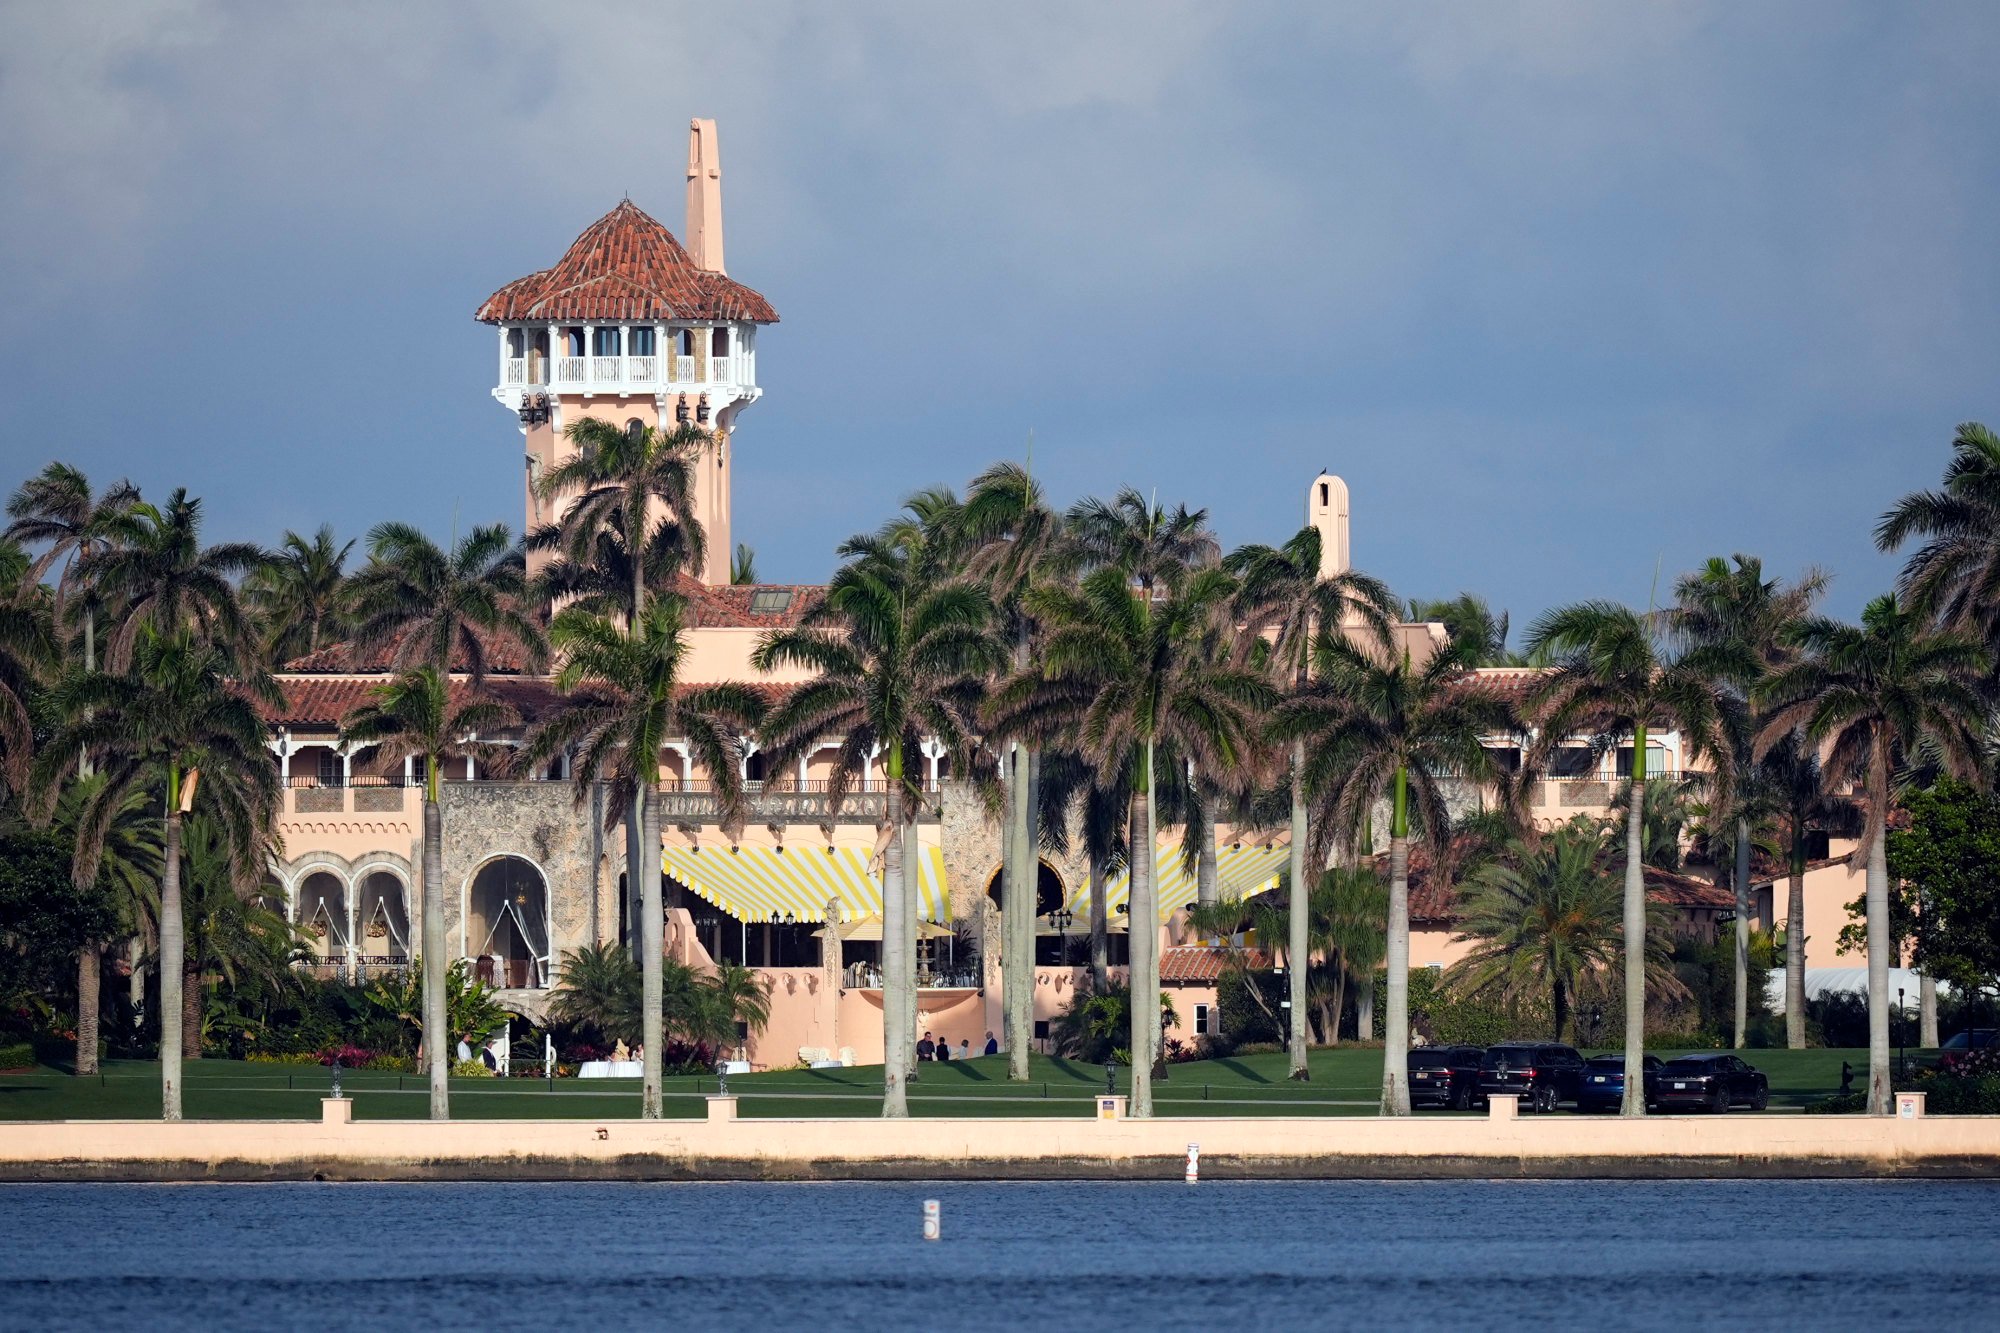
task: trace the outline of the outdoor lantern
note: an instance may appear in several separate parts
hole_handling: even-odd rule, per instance
[[[705,397],[698,404],[696,410],[696,421],[705,424],[709,419],[709,406]]]
[[[675,418],[678,423],[686,423],[689,419],[689,407],[684,397],[677,401]]]

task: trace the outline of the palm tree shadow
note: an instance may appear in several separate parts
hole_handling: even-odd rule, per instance
[[[1271,1080],[1253,1068],[1236,1059],[1223,1058],[1214,1062],[1218,1067],[1226,1069],[1249,1082],[1269,1085]]]

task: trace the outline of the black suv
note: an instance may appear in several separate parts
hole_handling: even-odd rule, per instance
[[[1482,1050],[1472,1046],[1433,1046],[1411,1049],[1407,1058],[1408,1082],[1412,1107],[1440,1107],[1461,1111],[1471,1109],[1477,1096]]]
[[[1522,1109],[1538,1112],[1553,1112],[1561,1102],[1576,1103],[1581,1093],[1584,1063],[1579,1053],[1569,1046],[1552,1043],[1513,1042],[1489,1048],[1482,1058],[1478,1085],[1481,1096],[1507,1094],[1518,1095]]]

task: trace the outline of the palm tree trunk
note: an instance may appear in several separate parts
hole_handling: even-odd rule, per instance
[[[882,1115],[886,1118],[907,1118],[909,1114],[906,1082],[914,1040],[906,1029],[914,998],[913,956],[909,947],[908,901],[904,891],[903,802],[900,741],[892,742],[888,763],[887,802],[888,836],[883,853],[884,952],[882,962],[884,978],[884,1092]]]
[[[1733,883],[1736,902],[1734,977],[1734,1047],[1740,1050],[1747,1046],[1747,1029],[1749,1008],[1748,975],[1750,932],[1749,884],[1751,869],[1750,827],[1747,819],[1739,817],[1736,822],[1736,840]]]
[[[1805,968],[1805,916],[1803,819],[1795,816],[1793,823],[1789,876],[1786,928],[1786,1016],[1787,1042],[1790,1049],[1804,1049],[1807,1043],[1804,972]]]
[[[1643,811],[1645,800],[1645,728],[1635,728],[1631,798],[1628,807],[1623,895],[1624,984],[1625,988],[1625,1078],[1621,1114],[1628,1117],[1645,1116],[1644,1077],[1644,1030],[1646,1010],[1646,969],[1647,917],[1643,867]]]
[[[1108,979],[1108,911],[1102,861],[1094,851],[1087,855],[1087,886],[1090,904],[1090,965],[1094,993],[1101,994],[1106,990]]]
[[[74,1072],[78,1075],[97,1073],[99,1069],[98,1056],[101,986],[101,943],[93,940],[85,943],[78,953],[78,1002]]]
[[[1395,773],[1390,844],[1390,880],[1386,948],[1386,1002],[1381,1113],[1386,1116],[1407,1116],[1411,1114],[1408,1079],[1408,997],[1409,931],[1408,890],[1408,773],[1400,763]]]
[[[164,1121],[182,1120],[183,999],[182,995],[185,942],[180,875],[182,817],[179,809],[181,773],[177,764],[169,769],[159,920],[160,1043],[162,1111]]]
[[[1568,994],[1562,978],[1559,976],[1553,979],[1552,988],[1553,1041],[1561,1042],[1568,1015]]]
[[[1289,865],[1290,885],[1287,924],[1286,973],[1290,1020],[1287,1036],[1289,1078],[1304,1081],[1310,1079],[1306,1024],[1307,978],[1310,951],[1309,940],[1310,889],[1307,870],[1308,815],[1303,786],[1305,751],[1303,738],[1292,743],[1290,785],[1291,796]]]
[[[1038,861],[1032,808],[1031,755],[1025,743],[1014,747],[1010,776],[1011,789],[1009,859],[1003,887],[1003,925],[1007,944],[1003,955],[1003,994],[1009,1081],[1026,1081],[1029,1077],[1029,1056],[1033,1030],[1035,921],[1038,893]]]
[[[1198,810],[1199,840],[1197,871],[1197,902],[1204,906],[1213,905],[1219,899],[1217,837],[1215,820],[1208,793],[1204,793]]]
[[[184,978],[181,1022],[183,1034],[183,1052],[185,1060],[200,1060],[202,1051],[202,1021],[204,1006],[204,994],[202,972],[198,967],[189,967]]]
[[[916,819],[914,811],[902,828],[904,879],[904,914],[905,938],[901,945],[912,967],[912,983],[902,1025],[905,1043],[905,1066],[911,1083],[920,1081],[921,1071],[914,1057],[920,1015],[919,1004],[920,997],[916,971],[920,909],[921,861]]]
[[[1927,968],[1919,977],[1920,1009],[1920,1022],[1919,1045],[1926,1049],[1936,1049],[1939,1044],[1939,1032],[1937,1002],[1937,991],[1935,978]]]
[[[1159,1005],[1147,978],[1157,987],[1158,965],[1158,939],[1150,826],[1150,772],[1145,781],[1134,784],[1129,807],[1129,835],[1131,851],[1130,890],[1128,905],[1130,961],[1130,1088],[1129,1115],[1140,1118],[1152,1116],[1151,1086],[1154,1050],[1158,1043]],[[1150,769],[1151,746],[1147,746],[1147,764]]]
[[[1373,1039],[1375,999],[1375,979],[1371,976],[1356,979],[1357,1040],[1365,1042]]]
[[[659,1119],[662,1115],[662,1064],[664,1044],[664,918],[661,877],[661,805],[657,772],[643,785],[642,806],[640,886],[642,995],[642,1119]]]
[[[442,847],[441,807],[437,799],[436,763],[428,764],[426,798],[423,810],[423,906],[422,935],[423,971],[423,1038],[428,1067],[429,1117],[438,1121],[449,1120],[449,1073],[456,1048],[448,1029],[446,939]]]
[[[1890,951],[1886,849],[1888,797],[1888,763],[1880,743],[1871,761],[1869,800],[1875,803],[1869,820],[1875,826],[1867,854],[1865,893],[1869,1011],[1869,1076],[1868,1115],[1889,1116],[1894,1111],[1889,1049],[1890,1045],[1888,982]]]

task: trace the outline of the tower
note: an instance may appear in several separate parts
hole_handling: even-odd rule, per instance
[[[1307,524],[1319,531],[1321,542],[1319,577],[1325,580],[1351,569],[1349,526],[1349,493],[1345,482],[1335,474],[1323,471],[1313,482],[1308,494],[1306,510]]]
[[[499,373],[493,396],[518,417],[525,440],[524,527],[528,531],[560,518],[564,497],[540,498],[540,476],[576,453],[563,432],[583,416],[669,431],[690,424],[710,433],[699,457],[694,490],[695,517],[703,524],[707,550],[700,576],[705,583],[728,583],[731,551],[731,436],[738,414],[763,394],[758,378],[757,333],[779,318],[764,296],[723,273],[721,181],[715,122],[690,122],[687,188],[688,247],[627,198],[579,235],[556,264],[502,286],[478,310],[476,319],[498,327]]]

